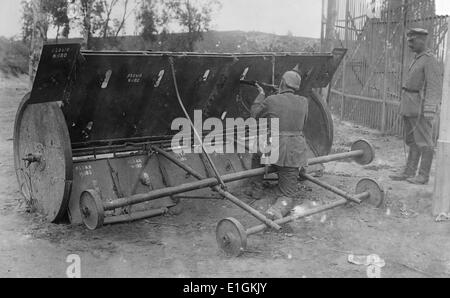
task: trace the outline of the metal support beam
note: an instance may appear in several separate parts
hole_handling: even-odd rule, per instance
[[[109,211],[158,199],[170,196],[206,188],[211,188],[219,185],[219,184],[216,178],[207,178],[194,182],[152,191],[144,194],[139,194],[132,196],[123,198],[110,202],[104,203],[104,210]],[[323,164],[329,162],[336,161],[348,158],[359,158],[367,153],[363,150],[355,150],[349,152],[310,159],[308,162],[309,165]],[[265,168],[259,168],[247,171],[225,175],[222,178],[225,183],[233,182],[255,177],[262,176],[266,174]],[[273,168],[269,168],[269,174],[277,171]],[[184,167],[188,167],[185,164]]]
[[[224,190],[218,186],[213,186],[212,189],[234,204],[241,208],[268,226],[276,230],[280,230],[281,227],[250,206],[244,203],[236,197],[230,193]],[[165,151],[157,147],[153,147],[152,149],[162,155],[167,159],[190,174],[194,177],[199,180],[204,180],[205,178],[200,174],[190,167],[179,161]]]
[[[286,217],[282,219],[275,221],[276,224],[283,225],[295,221],[299,219],[307,217],[327,211],[344,205],[348,203],[348,200],[344,199],[339,200],[334,202],[326,205],[307,210],[292,216]],[[246,231],[247,235],[251,235],[259,233],[267,229],[268,226],[261,225],[251,228]],[[358,200],[362,200],[370,195],[368,192],[366,192],[359,195],[355,196]]]
[[[355,150],[357,151],[353,151],[331,155],[321,157],[313,158],[308,160],[308,165],[314,165],[328,163],[345,159],[350,158],[358,157],[364,154],[364,150]]]
[[[353,203],[361,204],[362,202],[361,200],[357,198],[352,196],[348,193],[333,186],[319,180],[311,176],[306,174],[302,174],[301,177],[325,189],[342,197],[348,201],[355,202]]]
[[[108,202],[104,204],[104,211],[110,211],[127,206],[134,205],[170,196],[206,188],[210,188],[218,185],[218,182],[216,178],[210,178],[199,181],[180,185],[152,191],[148,193],[136,195],[116,200],[112,202]],[[226,175],[222,177],[225,183],[229,183],[255,177],[264,175],[266,171],[262,168],[260,169],[251,170],[243,172]],[[277,172],[272,168],[269,172],[274,173]]]
[[[111,225],[121,223],[131,222],[150,218],[160,216],[167,213],[169,209],[165,208],[160,208],[162,209],[157,209],[146,211],[141,212],[137,212],[130,214],[109,217],[105,218],[104,225]]]

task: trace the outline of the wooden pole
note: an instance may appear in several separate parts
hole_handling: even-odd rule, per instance
[[[327,0],[322,0],[321,20],[321,37],[320,50],[322,53],[325,52],[325,38],[326,20],[327,16],[326,15],[326,10]],[[319,93],[322,97],[323,93],[323,91],[322,87],[319,91]],[[274,85],[274,71],[273,74],[273,82],[272,82]],[[330,84],[331,86],[331,81]]]
[[[334,42],[333,42],[336,38],[336,29],[335,29],[337,14],[337,0],[324,0],[323,11],[325,19],[324,28],[324,39],[322,49],[323,52],[331,51],[334,46]],[[328,105],[330,105],[331,95],[331,90],[334,83],[337,80],[334,78],[329,84],[326,96],[326,101]]]
[[[321,52],[324,52],[325,50],[325,35],[326,21],[325,10],[326,0],[322,0],[321,20]]]
[[[331,51],[333,47],[333,41],[336,37],[336,32],[335,28],[337,15],[337,5],[336,0],[327,0],[327,9],[326,20],[325,41],[325,46],[324,51]]]
[[[388,89],[389,79],[389,70],[390,66],[389,59],[390,34],[391,28],[390,23],[391,25],[391,13],[392,13],[391,9],[390,2],[388,2],[387,13],[387,22],[385,40],[385,59],[384,72],[383,95],[382,115],[381,120],[381,130],[384,135],[386,132],[387,105],[388,97],[388,93],[389,87]]]
[[[450,33],[447,31],[446,59],[445,60],[445,72],[444,77],[442,103],[440,117],[440,134],[437,149],[438,152],[436,161],[437,167],[434,196],[433,208],[433,212],[435,216],[443,214],[448,214],[450,211],[450,137],[450,58]],[[447,21],[450,22],[450,17]]]
[[[342,87],[341,109],[341,120],[344,120],[345,112],[345,104],[346,84],[347,66],[348,60],[348,56],[347,54],[344,58],[343,65]],[[350,4],[349,0],[346,0],[345,5],[345,46],[348,50],[349,46],[349,27],[348,29],[349,23],[350,13],[349,8],[350,10]]]
[[[405,72],[405,60],[406,40],[407,20],[408,5],[408,1],[407,0],[403,0],[402,7],[402,28],[401,32],[402,36],[401,45],[401,54],[400,59],[401,59],[400,80],[400,92],[399,97],[401,97],[401,95],[403,84]]]

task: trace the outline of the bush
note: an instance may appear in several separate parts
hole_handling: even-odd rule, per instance
[[[28,45],[21,41],[0,37],[0,71],[7,75],[11,75],[16,76],[28,73],[29,49]]]

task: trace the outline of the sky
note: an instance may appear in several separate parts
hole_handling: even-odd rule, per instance
[[[289,32],[297,36],[320,38],[321,6],[322,1],[318,0],[221,0],[222,4],[222,8],[218,14],[213,18],[212,29],[222,31],[231,30],[258,31],[285,35]],[[20,21],[21,9],[20,0],[0,0],[0,36],[12,37],[20,35],[21,27]],[[438,14],[450,14],[450,1],[446,0],[437,0],[437,6]],[[126,32],[131,35],[134,31],[130,25]]]

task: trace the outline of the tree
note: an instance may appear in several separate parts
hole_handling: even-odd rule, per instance
[[[114,19],[114,24],[115,32],[113,36],[116,38],[119,36],[120,32],[124,29],[126,21],[129,17],[132,14],[128,12],[128,10],[129,0],[122,0],[122,7],[123,11],[122,15],[120,19]]]
[[[203,39],[203,33],[209,30],[213,13],[220,8],[220,2],[217,0],[208,0],[204,1],[194,0],[169,0],[165,2],[165,11],[166,17],[170,20],[174,20],[183,30],[186,34],[181,37],[181,46],[184,50],[191,51],[195,51],[195,43]]]
[[[33,19],[33,26],[31,42],[30,61],[29,72],[30,80],[31,84],[33,84],[43,46],[45,41],[47,40],[48,22],[47,16],[44,10],[44,0],[32,0],[30,3],[32,11]]]
[[[48,14],[48,18],[50,19],[50,23],[55,27],[57,32],[56,35],[56,40],[57,42],[60,35],[60,31],[62,27],[63,30],[61,35],[66,38],[68,37],[70,30],[70,21],[68,15],[68,10],[69,4],[68,0],[43,0],[43,11]]]
[[[103,28],[100,29],[102,29],[102,33],[101,33],[103,38],[107,38],[110,30],[110,24],[112,21],[112,13],[114,8],[120,0],[115,0],[109,1],[103,0],[98,2],[97,1],[96,6],[95,13],[103,24],[101,24]]]
[[[42,18],[47,18],[45,31],[45,40],[47,36],[48,29],[51,25],[56,28],[57,33],[56,40],[58,40],[59,36],[68,37],[70,30],[70,21],[68,16],[68,12],[69,2],[66,0],[42,0],[40,6],[41,8]],[[25,42],[30,42],[32,37],[33,27],[33,10],[32,1],[26,0],[22,0],[22,37]],[[63,30],[61,33],[61,28]]]
[[[58,36],[61,27],[64,27],[63,35],[68,37],[69,31],[69,20],[67,13],[68,4],[67,0],[33,0],[29,1],[22,1],[23,13],[22,17],[23,19],[23,39],[30,42],[30,50],[29,75],[31,84],[33,84],[40,58],[43,46],[47,39],[47,35],[50,24],[52,24],[58,28]]]
[[[79,16],[78,21],[78,25],[81,27],[84,38],[85,47],[88,49],[92,49],[93,45],[92,43],[93,37],[100,37],[104,39],[111,37],[117,38],[124,29],[127,20],[130,16],[129,8],[130,0],[80,0],[76,1],[73,1]],[[121,14],[120,18],[114,18],[114,13],[117,8],[121,8]]]
[[[78,9],[80,13],[81,21],[80,19],[80,24],[82,29],[82,33],[84,38],[84,44],[87,49],[91,49],[92,47],[92,25],[94,5],[95,0],[78,0]]]
[[[93,13],[94,17],[93,22],[93,33],[97,36],[106,39],[109,37],[117,37],[124,28],[126,21],[130,15],[128,11],[129,5],[130,0],[99,0],[94,3],[94,8]],[[121,8],[121,18],[114,18],[113,15],[115,8]]]
[[[21,4],[22,6],[22,40],[27,43],[31,43],[31,41],[33,33],[33,11],[32,6],[30,1],[22,0]]]
[[[153,42],[157,40],[157,36],[159,32],[159,28],[164,22],[163,18],[162,18],[157,9],[158,4],[159,4],[157,0],[143,0],[141,4],[138,12],[136,15],[136,19],[140,33],[144,40]]]

